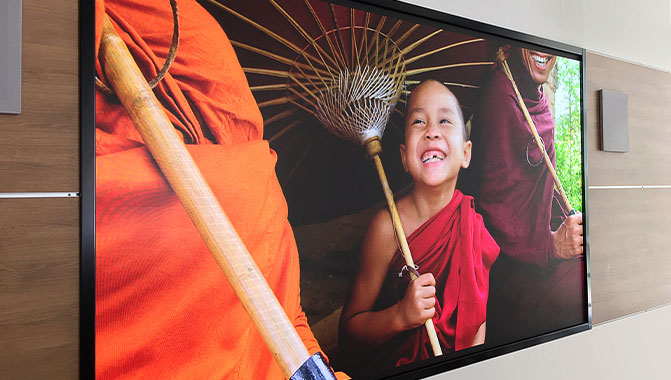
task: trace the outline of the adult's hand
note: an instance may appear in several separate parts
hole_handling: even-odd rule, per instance
[[[555,251],[558,257],[565,259],[570,259],[583,253],[583,221],[582,214],[578,212],[578,213],[568,216],[556,231],[552,233],[554,242]]]

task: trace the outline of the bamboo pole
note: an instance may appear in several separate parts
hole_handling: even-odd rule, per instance
[[[176,193],[199,232],[262,336],[285,376],[289,378],[311,357],[272,291],[224,212],[174,128],[163,111],[123,41],[116,32],[109,19],[105,16],[99,56],[107,78],[135,124],[145,143],[170,185]]]
[[[408,271],[413,281],[417,276],[414,272],[415,265],[413,260],[396,206],[394,201],[393,194],[390,188],[379,154],[382,148],[379,139],[373,138],[365,142],[365,147],[368,154],[374,162],[388,206],[392,219],[393,226],[405,261],[407,266],[413,269]],[[442,351],[432,319],[427,319],[424,324],[430,341],[434,356],[442,356]]]
[[[563,202],[570,215],[575,214],[576,212],[571,205],[558,177],[555,169],[547,153],[544,145],[539,135],[522,97],[514,80],[506,59],[504,50],[500,48],[497,54],[497,60],[503,72],[511,82],[514,90],[516,94],[517,100],[522,110],[526,120],[532,132],[535,141],[539,149],[542,153],[544,161],[553,179],[555,185],[561,196]]]

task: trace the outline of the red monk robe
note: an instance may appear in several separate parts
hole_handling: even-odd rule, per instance
[[[488,310],[487,343],[494,345],[580,323],[584,321],[584,262],[581,257],[565,261],[555,254],[552,227],[557,228],[565,218],[566,211],[562,209],[555,193],[553,179],[544,163],[529,126],[517,101],[516,95],[509,79],[498,68],[482,92],[482,101],[473,123],[471,138],[473,143],[471,165],[461,178],[460,186],[475,198],[478,211],[484,218],[485,225],[501,248],[501,255],[491,271],[491,292]],[[508,61],[518,87],[551,161],[555,165],[554,124],[547,99],[521,62],[518,54],[514,51]]]
[[[258,332],[178,200],[156,167],[126,112],[115,97],[96,92],[96,378],[104,379],[282,379],[283,375]],[[179,7],[181,36],[178,54],[169,72],[154,91],[168,116],[183,138],[200,169],[311,354],[319,350],[300,306],[298,253],[292,231],[287,219],[287,206],[274,171],[276,155],[262,139],[262,118],[230,42],[215,20],[195,1],[180,0]],[[99,42],[103,12],[107,13],[147,78],[153,77],[163,64],[171,41],[172,17],[168,0],[108,0],[106,4],[96,2],[97,47]],[[97,75],[105,79],[97,61]]]
[[[489,270],[499,254],[499,247],[484,226],[481,216],[475,212],[472,197],[464,195],[456,189],[452,198],[446,206],[408,236],[407,240],[415,263],[420,273],[432,272],[436,281],[436,313],[433,320],[440,343],[444,353],[472,347],[474,337],[479,328],[487,319],[486,311],[489,287]],[[402,333],[372,350],[375,359],[365,358],[372,368],[362,369],[362,374],[375,373],[381,367],[396,366],[434,357],[425,327],[423,326]],[[399,302],[405,294],[410,281],[401,252],[397,251],[390,263],[387,275],[374,306],[375,311],[385,309]]]

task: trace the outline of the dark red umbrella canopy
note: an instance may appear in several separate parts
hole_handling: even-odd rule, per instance
[[[471,116],[483,78],[491,69],[492,61],[486,41],[478,38],[359,9],[354,9],[317,0],[253,0],[229,2],[218,0],[226,9],[219,7],[210,0],[202,0],[203,4],[219,22],[233,44],[264,118],[264,136],[278,153],[277,174],[289,206],[289,217],[294,226],[325,221],[361,210],[384,199],[375,169],[366,157],[363,148],[330,134],[310,111],[310,105],[297,93],[303,90],[289,75],[310,74],[312,66],[324,76],[338,68],[371,64],[376,54],[382,56],[385,48],[402,55],[405,63],[405,90],[390,118],[382,140],[383,150],[381,157],[392,189],[397,191],[409,185],[412,179],[403,172],[398,146],[403,143],[404,105],[407,94],[416,83],[430,77],[446,83],[460,101],[466,121]],[[319,76],[312,75],[313,91],[321,87]],[[326,64],[320,67],[319,59]]]

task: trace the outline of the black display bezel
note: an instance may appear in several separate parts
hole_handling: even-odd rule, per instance
[[[466,350],[451,354],[449,358],[444,357],[423,361],[400,367],[389,373],[383,375],[385,379],[416,379],[426,377],[550,341],[590,329],[592,325],[592,311],[590,281],[589,229],[587,156],[586,151],[587,141],[585,103],[586,99],[585,58],[585,49],[539,37],[422,7],[396,1],[344,0],[328,0],[337,4],[441,28],[448,27],[452,30],[480,37],[507,39],[519,45],[581,61],[581,114],[582,144],[581,149],[583,181],[582,185],[585,263],[585,298],[584,323],[496,347],[474,350]],[[79,1],[80,18],[79,33],[80,75],[81,179],[81,255],[80,280],[80,378],[85,379],[95,379],[95,190],[95,90],[94,86],[95,68],[95,42],[94,1]]]

